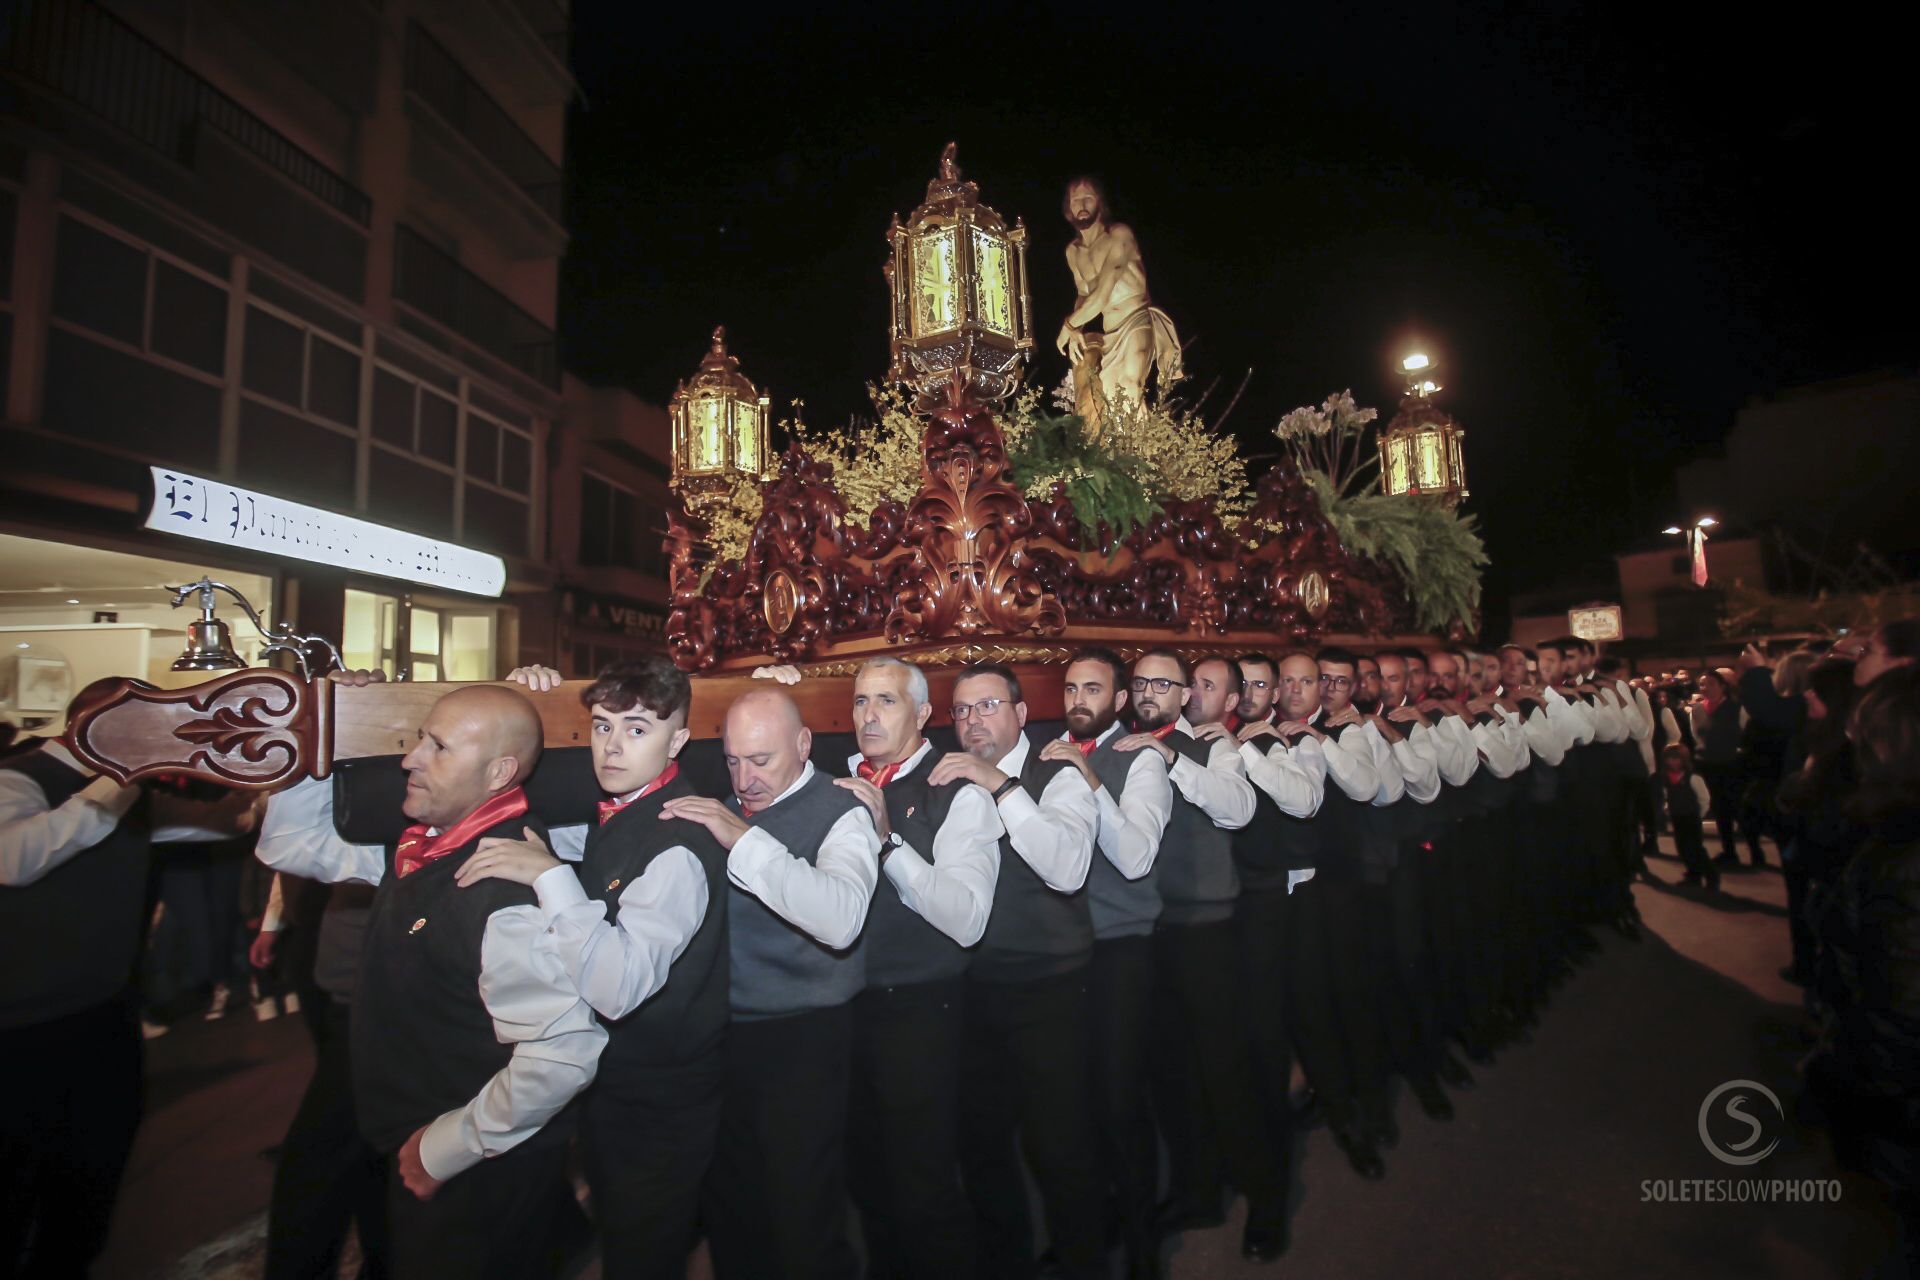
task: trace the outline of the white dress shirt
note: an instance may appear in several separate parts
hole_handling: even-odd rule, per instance
[[[1096,843],[1103,856],[1127,880],[1139,880],[1151,871],[1173,808],[1173,791],[1166,764],[1157,751],[1144,748],[1132,753],[1122,794],[1117,800],[1104,784],[1095,791],[1098,820]],[[1122,733],[1117,722],[1096,739],[1097,744],[1108,744]],[[1077,743],[1070,733],[1063,733],[1061,740]]]
[[[1563,751],[1578,745],[1590,744],[1594,739],[1594,726],[1587,706],[1583,701],[1568,698],[1557,689],[1548,686],[1543,692],[1548,717],[1561,729]]]
[[[1051,777],[1037,801],[1021,786],[1012,787],[998,803],[1011,846],[1049,888],[1062,893],[1077,892],[1085,883],[1099,826],[1099,803],[1077,768],[1066,767]],[[994,766],[1008,777],[1018,780],[1033,746],[1023,730],[1016,745]]]
[[[1595,724],[1595,741],[1606,744],[1616,744],[1628,741],[1630,730],[1626,717],[1626,704],[1620,701],[1609,687],[1603,684],[1598,687],[1592,707]]]
[[[1395,759],[1392,748],[1372,721],[1363,721],[1355,730],[1354,748],[1365,750],[1371,762],[1379,784],[1371,802],[1377,808],[1397,803],[1405,793],[1406,781],[1402,771]]]
[[[1283,812],[1298,818],[1310,818],[1317,813],[1323,801],[1328,765],[1321,743],[1310,735],[1304,735],[1291,747],[1278,738],[1271,738],[1272,748],[1264,751],[1261,744],[1270,740],[1264,736],[1241,744],[1238,750],[1251,783],[1267,793]]]
[[[756,897],[782,919],[831,950],[845,950],[858,940],[878,878],[880,841],[866,806],[860,803],[837,819],[822,838],[813,864],[797,856],[762,826],[752,826],[735,844],[727,859],[731,883]],[[814,778],[814,766],[808,761],[797,779],[773,801],[776,806]]]
[[[1416,723],[1411,726],[1409,740],[1417,751],[1431,759],[1446,785],[1463,786],[1477,769],[1479,761],[1478,750],[1465,725],[1458,717],[1443,713],[1431,727]]]
[[[1497,714],[1487,722],[1472,724],[1469,731],[1480,759],[1496,778],[1505,779],[1512,777],[1522,766],[1526,752],[1524,740],[1517,744],[1505,726],[1506,722]]]
[[[946,816],[935,833],[929,858],[903,839],[881,863],[883,871],[905,905],[959,945],[969,948],[983,936],[991,909],[1000,861],[999,838],[1005,830],[998,810],[986,789],[968,782],[954,795]],[[929,756],[933,745],[923,739],[920,747],[903,762],[898,774],[914,773]],[[855,774],[863,758],[856,754],[848,758],[848,771]]]
[[[1441,781],[1436,762],[1432,756],[1417,749],[1406,733],[1390,746],[1392,762],[1397,766],[1404,785],[1404,795],[1420,804],[1430,804],[1439,796]],[[1376,735],[1383,744],[1386,737],[1376,729]]]
[[[39,782],[18,769],[0,769],[0,887],[25,887],[86,850],[102,842],[117,826],[121,818],[77,793],[57,807],[51,806]],[[149,836],[154,844],[221,841],[234,837],[234,831],[189,824],[169,824],[156,827]],[[59,741],[48,739],[38,748],[50,758],[90,778],[97,776]],[[177,807],[189,807],[187,802],[176,802]]]
[[[1176,750],[1175,761],[1168,770],[1170,780],[1184,798],[1202,811],[1222,830],[1239,830],[1250,822],[1255,811],[1256,797],[1237,746],[1230,737],[1210,739],[1207,760],[1204,766]],[[1177,731],[1193,737],[1193,727],[1182,714],[1175,722]]]
[[[1373,762],[1372,753],[1352,726],[1344,726],[1332,732],[1321,729],[1327,736],[1325,741],[1320,743],[1328,774],[1349,798],[1361,803],[1372,804],[1375,800],[1380,788],[1379,776]],[[1311,724],[1318,729],[1324,718],[1324,712],[1316,712]]]
[[[1654,724],[1650,700],[1644,690],[1621,681],[1615,681],[1615,688],[1621,698],[1626,701],[1629,737],[1638,749],[1645,771],[1650,774],[1654,771],[1655,765],[1652,743]]]
[[[466,1106],[446,1112],[427,1126],[420,1145],[420,1158],[428,1175],[443,1181],[528,1139],[592,1081],[607,1035],[576,988],[553,931],[536,905],[497,909],[489,918],[482,939],[478,992],[500,1042],[512,1046],[511,1059]],[[349,844],[333,830],[330,781],[307,779],[270,798],[256,850],[263,864],[327,883],[353,879],[378,884],[386,869],[383,846]]]

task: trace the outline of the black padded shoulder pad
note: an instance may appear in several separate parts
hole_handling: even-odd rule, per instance
[[[332,775],[334,825],[342,838],[354,844],[386,844],[396,840],[409,821],[402,812],[406,779],[399,757],[387,756],[337,761]],[[532,815],[550,828],[594,822],[597,802],[603,798],[593,774],[589,749],[584,746],[546,749],[524,786]]]

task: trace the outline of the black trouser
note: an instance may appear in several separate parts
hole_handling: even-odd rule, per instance
[[[315,1070],[285,1137],[274,1176],[269,1210],[265,1280],[315,1280],[336,1275],[338,1258],[350,1224],[357,1227],[362,1260],[362,1275],[373,1280],[387,1275],[386,1158],[360,1135],[353,1098],[349,1046],[350,1005],[332,1000],[316,1039]]]
[[[1019,1155],[1023,1150],[1044,1204],[1051,1247],[1069,1276],[1105,1276],[1104,1186],[1090,1096],[1088,967],[1084,964],[1071,972],[1022,982],[968,981],[959,1145],[967,1192],[973,1207],[983,1276],[1028,1277],[1032,1272],[1035,1249]]]
[[[862,1213],[870,1280],[916,1280],[921,1277],[972,1277],[975,1266],[972,1219],[957,1177],[957,1123],[965,989],[964,979],[957,977],[890,988],[870,988],[855,999],[852,1086],[848,1135],[849,1186]]]
[[[1716,879],[1705,845],[1702,819],[1698,816],[1674,815],[1671,819],[1677,852],[1689,876]]]
[[[1443,1036],[1439,1028],[1425,903],[1426,883],[1436,869],[1430,865],[1435,856],[1431,841],[1404,838],[1399,844],[1400,856],[1385,888],[1383,933],[1389,950],[1389,981],[1383,984],[1378,997],[1386,1007],[1382,1021],[1391,1034],[1390,1044],[1395,1060],[1409,1079],[1431,1081],[1435,1076],[1443,1048]]]
[[[582,1161],[590,1191],[605,1280],[683,1280],[695,1236],[702,1184],[713,1160],[725,1092],[726,1062],[723,1045],[694,1060],[670,1065],[629,1065],[603,1056],[595,1082],[583,1100],[580,1129]]]
[[[1103,1141],[1103,1155],[1112,1201],[1129,1251],[1138,1252],[1155,1248],[1154,1215],[1158,1189],[1158,1141],[1155,1130],[1154,1098],[1149,1093],[1150,1041],[1155,1037],[1155,951],[1153,940],[1145,934],[1096,941],[1089,973],[1091,1047],[1090,1058],[1097,1129]]]
[[[724,1280],[830,1280],[857,1275],[858,1262],[848,1239],[845,1163],[846,1118],[852,1051],[852,1002],[833,1007],[774,1018],[736,1020],[730,1025],[726,1050],[726,1088],[719,1139],[703,1198],[716,1272]]]
[[[92,1008],[38,1025],[0,1029],[0,1179],[0,1262],[9,1277],[82,1277],[105,1243],[113,1206],[142,1110],[142,1047],[134,998],[124,995]]]
[[[455,1276],[489,1280],[528,1280],[559,1275],[563,1259],[556,1256],[559,1213],[566,1193],[568,1143],[566,1129],[550,1126],[514,1148],[476,1164],[444,1182],[430,1199],[422,1200],[407,1189],[396,1167],[388,1167],[387,1204],[390,1235],[390,1274],[401,1280],[432,1280]]]
[[[1737,858],[1737,825],[1743,802],[1741,792],[1744,779],[1744,769],[1740,762],[1700,761],[1695,768],[1706,783],[1724,854],[1729,859]]]
[[[1245,1048],[1250,1054],[1251,1084],[1257,1107],[1243,1119],[1230,1122],[1257,1124],[1264,1134],[1279,1186],[1286,1187],[1294,1133],[1291,1093],[1292,1043],[1289,1021],[1287,962],[1292,904],[1285,888],[1243,889],[1232,922],[1237,955],[1238,1015],[1244,1028]],[[1221,980],[1232,981],[1234,971],[1228,971]]]
[[[1250,1217],[1270,1219],[1284,1210],[1285,1187],[1265,1127],[1249,1122],[1261,1112],[1243,1027],[1243,1001],[1232,980],[1237,942],[1232,921],[1214,923],[1161,925],[1153,934],[1155,1048],[1154,1057],[1155,1095],[1169,1154],[1173,1198],[1184,1203],[1217,1201],[1222,1171],[1248,1199]]]
[[[1349,883],[1332,884],[1317,877],[1296,887],[1290,917],[1288,962],[1290,1022],[1295,1048],[1331,1125],[1340,1130],[1354,1123],[1362,1104],[1375,1108],[1385,1079],[1377,1037],[1370,1032],[1374,1011],[1357,940],[1353,935],[1358,885]]]

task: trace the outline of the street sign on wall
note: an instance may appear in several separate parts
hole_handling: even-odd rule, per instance
[[[1617,641],[1624,637],[1622,607],[1616,604],[1593,604],[1570,609],[1568,614],[1569,630],[1574,636],[1594,642]]]
[[[506,566],[499,556],[155,465],[151,468],[153,492],[146,528],[223,545],[474,594],[497,597],[504,593]]]

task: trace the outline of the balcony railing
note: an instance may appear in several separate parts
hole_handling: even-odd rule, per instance
[[[409,27],[406,87],[518,187],[556,223],[561,222],[561,170],[435,39],[416,23]]]
[[[201,126],[211,127],[300,188],[364,227],[369,221],[370,197],[105,9],[86,0],[24,0],[7,26],[0,24],[0,65],[12,74],[56,92],[176,162],[192,168],[195,136]]]
[[[557,339],[552,331],[410,228],[397,226],[394,297],[549,389],[560,388]]]
[[[569,61],[569,18],[567,10],[553,0],[514,0],[515,6],[547,49],[564,65]]]

